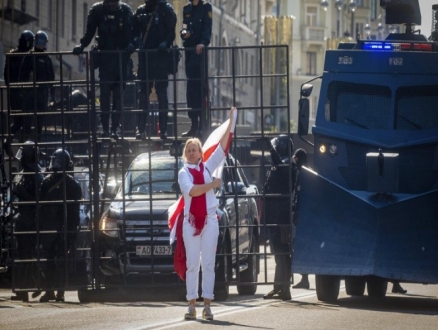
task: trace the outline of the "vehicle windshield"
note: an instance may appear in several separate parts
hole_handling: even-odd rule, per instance
[[[152,190],[152,197],[156,194],[163,194],[170,193],[174,194],[179,191],[178,178],[178,170],[182,167],[182,163],[180,159],[176,162],[175,158],[171,157],[154,157],[152,154],[150,166],[149,164],[149,159],[143,159],[134,162],[126,177],[124,191],[126,195],[150,195]]]
[[[334,122],[342,124],[349,125],[368,130],[372,129],[419,130],[438,128],[438,111],[436,107],[438,103],[438,85],[422,85],[398,87],[393,94],[388,86],[363,84],[357,83],[334,81],[330,83],[327,96],[325,103],[325,119],[330,122]],[[391,110],[391,101],[392,95],[395,95],[395,119]]]
[[[327,121],[345,124],[355,126],[364,129],[390,129],[391,122],[390,118],[391,114],[391,91],[389,87],[383,86],[364,84],[357,84],[349,82],[344,82],[334,81],[330,83],[325,105],[325,117]]]
[[[420,130],[434,128],[438,128],[438,111],[436,106],[438,103],[438,88],[437,84],[432,86],[410,86],[397,89],[396,94],[396,99],[395,103],[396,109],[396,130]]]

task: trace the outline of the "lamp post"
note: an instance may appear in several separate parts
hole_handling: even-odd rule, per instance
[[[343,0],[338,0],[334,2],[337,10],[337,19],[336,34],[339,39],[340,35],[340,12],[342,9],[343,4]],[[320,4],[324,11],[327,11],[329,4],[328,0],[322,0]]]

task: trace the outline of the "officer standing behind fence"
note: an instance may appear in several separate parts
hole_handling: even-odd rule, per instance
[[[92,53],[94,66],[99,68],[100,88],[100,101],[101,111],[102,137],[106,138],[110,136],[109,131],[109,116],[112,92],[111,134],[113,138],[118,138],[117,130],[119,126],[120,119],[122,90],[120,86],[120,80],[125,87],[127,71],[127,64],[130,54],[135,50],[132,37],[132,23],[133,15],[131,7],[127,4],[123,3],[119,0],[104,0],[93,5],[88,14],[86,31],[79,44],[73,50],[73,54],[78,55],[90,44],[97,29],[97,50],[102,51],[128,51],[120,53],[101,53],[103,54]]]
[[[191,120],[191,125],[190,129],[182,134],[183,137],[195,136],[200,137],[202,133],[201,118],[202,104],[206,101],[202,98],[208,96],[207,73],[207,56],[205,47],[210,44],[212,29],[212,7],[210,3],[202,0],[190,0],[190,3],[186,4],[183,9],[183,24],[180,33],[185,48],[196,48],[185,52],[185,65],[186,75],[188,79],[186,95],[187,99],[187,107],[190,108],[188,115]]]
[[[163,140],[167,138],[168,106],[168,98],[167,94],[168,78],[167,57],[170,55],[168,51],[175,39],[175,30],[177,18],[173,8],[166,0],[145,0],[145,4],[140,6],[134,14],[134,18],[133,29],[137,47],[140,49],[152,50],[158,50],[158,52],[139,52],[139,62],[138,77],[141,81],[140,100],[143,111],[138,118],[138,123],[136,139],[145,139],[145,126],[150,107],[149,96],[155,83],[155,88],[158,100],[159,110],[159,118],[160,136]]]
[[[14,178],[13,193],[14,200],[21,202],[32,202],[28,205],[22,204],[18,204],[18,213],[15,217],[15,234],[17,245],[17,258],[19,261],[28,260],[34,257],[34,253],[36,245],[36,235],[32,233],[30,234],[23,234],[27,232],[35,231],[36,209],[36,197],[39,191],[43,178],[40,167],[38,163],[39,154],[39,150],[33,141],[27,141],[18,150],[16,157],[20,162],[22,170],[19,175]],[[32,272],[33,264],[26,262],[18,262],[14,266],[16,288],[22,289],[34,287],[35,283],[32,279]],[[18,292],[10,299],[17,300],[28,301],[28,292]]]
[[[7,86],[11,83],[19,82],[20,68],[24,60],[25,56],[7,56],[4,71],[4,79]],[[31,50],[34,44],[34,35],[32,31],[28,30],[24,30],[21,34],[18,43],[17,48],[10,51],[10,53],[25,53]],[[10,110],[22,110],[23,100],[20,89],[11,87],[9,97]],[[10,148],[10,143],[12,142],[12,138],[23,126],[23,116],[14,116],[10,131],[11,138],[6,140],[7,145],[5,149],[8,153],[8,155],[12,156],[12,152]]]
[[[40,298],[40,302],[47,302],[53,300],[60,302],[64,302],[65,272],[65,267],[67,267],[67,258],[74,248],[79,220],[80,205],[79,201],[82,197],[82,192],[80,184],[69,174],[65,172],[74,170],[70,155],[66,150],[58,149],[53,154],[48,170],[54,172],[45,177],[42,183],[40,193],[40,201],[56,201],[56,203],[45,204],[41,204],[39,212],[39,216],[40,230],[49,231],[57,231],[57,234],[40,234],[40,239],[42,242],[43,250],[47,255],[47,261],[44,269],[45,281],[44,286],[50,289]],[[55,286],[61,288],[55,297],[54,290]]]
[[[26,82],[35,83],[36,85],[30,88],[26,88],[24,91],[23,100],[24,104],[23,107],[24,111],[29,113],[24,119],[24,127],[25,134],[30,134],[31,115],[34,119],[34,125],[39,137],[42,134],[43,118],[35,115],[39,112],[47,112],[49,101],[53,101],[55,96],[54,93],[54,89],[52,84],[39,84],[37,83],[49,82],[53,82],[55,79],[54,67],[51,58],[47,55],[37,55],[45,52],[49,41],[47,33],[41,30],[35,34],[34,43],[34,56],[26,56],[20,68],[19,81]]]
[[[302,166],[308,166],[307,153],[304,149],[300,148],[295,151],[293,158],[297,167],[297,174],[296,185],[294,197],[293,209],[293,213],[294,225],[296,225],[298,215],[299,207],[299,197],[300,187],[298,184],[298,176],[302,169]],[[300,282],[293,286],[293,288],[298,289],[309,289],[310,285],[309,281],[308,274],[301,274],[302,278],[301,278]]]
[[[266,139],[266,143],[271,156],[272,164],[273,165],[268,173],[264,187],[264,194],[281,194],[283,197],[266,197],[265,208],[265,218],[267,224],[276,225],[269,228],[270,238],[270,245],[271,251],[274,255],[276,266],[274,280],[274,289],[265,295],[263,299],[275,299],[290,300],[291,296],[289,283],[291,275],[291,257],[292,229],[291,216],[289,206],[292,200],[284,199],[284,195],[293,196],[293,190],[295,186],[296,171],[296,167],[292,158],[293,152],[293,142],[287,135],[280,135],[270,141]],[[290,167],[287,165],[291,163]]]

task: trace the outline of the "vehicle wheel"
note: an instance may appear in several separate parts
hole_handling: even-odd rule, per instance
[[[240,274],[240,282],[243,283],[253,282],[256,283],[258,278],[257,259],[255,242],[256,242],[254,235],[250,241],[251,242],[250,253],[254,253],[252,255],[248,255],[248,268]],[[257,290],[257,284],[247,285],[239,285],[238,283],[237,288],[239,295],[254,295]]]
[[[335,302],[338,298],[340,286],[340,277],[336,276],[328,275],[315,275],[316,283],[316,288],[317,296],[318,300],[326,302]]]
[[[350,276],[345,278],[345,286],[347,295],[354,296],[363,296],[365,291],[366,279],[362,277],[354,276]]]
[[[367,286],[368,296],[371,297],[385,297],[387,289],[388,282],[385,280],[381,278],[377,277],[370,277],[367,281]]]
[[[228,284],[232,277],[231,259],[230,244],[228,240],[227,240],[221,253],[228,255],[217,257],[217,263],[218,265],[215,272],[215,282],[221,283],[223,284],[215,284],[214,292],[214,296],[216,301],[224,301],[228,299],[229,293],[229,284]]]

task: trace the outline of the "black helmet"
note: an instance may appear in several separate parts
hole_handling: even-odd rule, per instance
[[[35,36],[35,48],[36,50],[40,50],[42,51],[47,49],[47,44],[49,40],[48,37],[47,33],[41,30],[37,32]]]
[[[110,11],[116,11],[121,9],[121,1],[119,0],[104,0],[103,2],[105,9],[109,10]]]
[[[55,172],[60,171],[69,171],[73,170],[73,163],[71,160],[70,154],[65,150],[61,149],[57,149],[51,157],[51,160],[49,166],[49,170],[51,170]]]
[[[41,169],[38,163],[40,151],[33,141],[26,141],[23,146],[20,147],[17,152],[15,157],[20,161],[23,170],[28,171],[36,171],[40,173]]]
[[[286,135],[278,135],[280,136],[274,138],[271,140],[271,144],[278,154],[279,154],[282,159],[286,159],[290,158],[293,154],[293,152],[294,148],[292,139],[290,138]]]
[[[26,52],[33,48],[34,39],[34,35],[32,31],[28,30],[24,30],[21,34],[19,39],[18,42],[18,49],[21,51]]]

